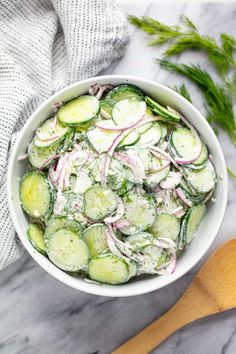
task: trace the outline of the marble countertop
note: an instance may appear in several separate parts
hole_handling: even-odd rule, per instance
[[[0,274],[0,354],[72,354],[107,354],[126,340],[162,314],[173,305],[187,286],[201,264],[199,264],[182,278],[173,284],[153,293],[131,298],[107,298],[90,295],[71,289],[53,278],[37,265],[26,252],[23,257]],[[236,309],[194,323],[177,332],[158,348],[153,353],[172,354],[231,354],[236,353]],[[152,4],[147,2],[140,3],[122,3],[123,8],[129,14],[154,16],[167,23],[174,24],[178,22],[180,14],[189,15],[203,33],[217,35],[221,30],[236,35],[235,17],[236,13],[236,3],[201,3],[197,4],[173,3]],[[179,78],[160,69],[153,59],[160,56],[161,50],[146,46],[146,35],[140,31],[130,26],[131,36],[131,41],[125,56],[102,73],[138,75],[173,86],[182,82]],[[229,183],[229,201],[224,221],[217,237],[208,254],[222,242],[236,235],[236,223],[232,222],[236,212],[236,182],[231,179]],[[235,169],[235,151],[225,134],[220,134],[220,140],[228,165]],[[203,62],[208,65],[203,56],[199,57],[196,53],[189,53],[181,56],[180,61]],[[193,101],[198,108],[204,112],[204,108],[198,92],[190,85]]]

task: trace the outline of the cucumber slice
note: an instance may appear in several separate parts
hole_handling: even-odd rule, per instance
[[[153,244],[154,239],[152,235],[149,233],[145,232],[141,232],[135,234],[128,237],[127,236],[126,242],[128,242],[133,248],[135,252],[141,252],[142,254],[145,258],[145,262],[147,265],[150,264],[150,267],[154,268],[154,269],[167,261],[167,253],[161,248]],[[147,267],[150,269],[146,269],[147,272],[151,272],[151,268]]]
[[[90,169],[91,167],[91,175],[95,181],[100,183],[101,181],[101,176],[102,170],[104,163],[106,157],[105,154],[101,154],[103,155],[99,155],[99,157],[95,159],[93,163],[92,162]]]
[[[126,154],[130,159],[135,167],[135,171],[132,169],[128,167],[125,168],[127,181],[136,184],[142,184],[144,179],[145,179],[145,172],[144,165],[141,158],[140,157],[137,149],[127,149]]]
[[[118,135],[118,134],[120,134],[115,131],[104,130],[99,128],[93,128],[87,132],[87,137],[90,143],[95,150],[99,153],[107,152],[111,146],[113,142]],[[112,124],[114,125],[113,121]],[[107,120],[106,123],[108,122]]]
[[[131,278],[136,276],[137,274],[137,265],[134,261],[130,261],[128,265],[129,271],[128,279],[127,280],[131,279]]]
[[[129,222],[132,225],[129,227],[119,229],[124,234],[132,234],[138,232],[143,231],[152,226],[155,221],[156,215],[156,209],[153,201],[148,195],[144,194],[137,194],[131,191],[123,199],[125,210],[123,219]]]
[[[206,212],[206,208],[205,204],[198,204],[190,209],[188,213],[186,215],[184,219],[182,224],[181,229],[178,247],[179,249],[183,249],[185,246],[191,242]]]
[[[115,159],[112,159],[110,165],[109,171],[108,172],[106,181],[108,188],[109,188],[116,191],[120,189],[125,182],[126,178],[126,173],[125,169],[121,163],[121,162]]]
[[[179,122],[180,120],[180,116],[176,114],[171,112],[161,105],[159,104],[151,98],[147,96],[145,98],[147,104],[155,114],[159,115],[165,119],[166,121],[175,122]]]
[[[151,155],[151,162],[149,170],[149,173],[155,173],[161,171],[161,169],[165,166],[165,162],[163,162],[163,160],[153,155]]]
[[[103,283],[112,284],[120,284],[124,283],[128,280],[129,276],[129,268],[127,263],[122,259],[115,255],[111,254],[101,255],[93,259],[89,262],[88,269],[89,275],[92,280],[98,281]]]
[[[119,142],[118,148],[123,148],[129,146],[135,145],[140,139],[140,135],[138,131],[136,130],[134,130],[132,131],[124,137],[120,143]]]
[[[52,188],[46,176],[42,173],[35,172],[31,172],[24,175],[21,181],[20,190],[20,196],[21,204],[26,213],[31,216],[37,218],[41,218],[47,214],[51,211],[53,201],[53,197]]]
[[[88,248],[85,242],[81,239],[78,234],[70,230],[63,228],[52,234],[46,245],[47,249],[47,253],[50,260],[58,267],[63,270],[71,272],[76,272],[86,267],[88,263],[89,259],[89,253]]]
[[[134,124],[136,122],[144,116],[146,108],[146,104],[144,101],[140,101],[135,99],[124,99],[126,100],[119,101],[114,107],[112,111],[112,117],[114,121],[117,126],[125,126]]]
[[[65,152],[70,148],[72,147],[75,141],[75,130],[73,128],[69,128],[62,146],[61,145],[60,153],[64,153]]]
[[[162,134],[161,138],[162,136],[162,140],[163,138],[164,140],[167,135],[168,131],[166,124],[165,124],[161,122],[159,122],[159,126],[161,127]]]
[[[211,162],[208,160],[205,165],[202,169],[191,169],[185,168],[184,171],[185,177],[187,181],[191,186],[197,193],[207,193],[213,189],[215,185],[216,179],[216,174],[213,166]]]
[[[206,195],[207,194],[202,194],[194,195],[190,193],[184,188],[181,185],[177,188],[180,188],[187,199],[191,201],[193,205],[194,204],[198,204],[200,203],[205,199]],[[186,204],[182,202],[181,198],[180,200],[181,204],[186,207]]]
[[[191,242],[206,212],[206,208],[205,204],[200,204],[196,206],[195,206],[189,211],[189,215],[186,227],[186,242],[189,243]]]
[[[34,142],[34,138],[29,145],[28,148],[28,158],[30,162],[33,167],[40,168],[44,164],[45,168],[49,166],[52,162],[50,158],[57,154],[60,144],[60,142],[44,148],[40,148],[35,145]],[[47,159],[49,159],[49,160],[47,164],[46,163]]]
[[[74,99],[66,103],[60,108],[59,109],[57,115],[59,120],[63,123],[67,125],[78,125],[82,123],[86,122],[96,117],[99,112],[100,107],[99,102],[94,96],[85,95]]]
[[[141,148],[137,149],[138,154],[142,161],[145,171],[147,171],[151,168],[152,160],[152,156],[148,150],[149,149],[144,148]]]
[[[108,98],[114,100],[118,102],[125,99],[132,99],[134,98],[138,100],[143,101],[144,99],[144,95],[142,91],[136,86],[129,84],[123,84],[114,88],[107,94],[106,99]]]
[[[153,123],[152,122],[148,122],[150,123],[147,123],[143,125],[141,125],[141,126],[137,128],[137,130],[140,134],[144,133],[151,128],[151,127]]]
[[[146,261],[147,264],[152,262],[153,263],[155,264],[155,268],[156,268],[167,262],[168,258],[168,256],[167,252],[163,249],[154,245],[151,245],[144,248],[143,253],[147,260]],[[151,272],[149,271],[151,270],[147,269],[147,273]]]
[[[100,112],[101,116],[107,119],[110,118],[111,120],[112,116],[112,110],[115,105],[117,102],[114,100],[107,98],[105,99],[100,101],[100,108],[101,106]]]
[[[27,231],[27,235],[29,240],[35,249],[44,255],[47,255],[45,243],[44,238],[44,232],[42,228],[37,224],[30,224]]]
[[[149,107],[147,105],[145,115],[148,116],[153,116],[153,113]]]
[[[174,149],[175,155],[177,154],[179,156],[187,160],[192,158],[194,156],[194,152],[197,144],[197,142],[194,136],[191,132],[190,129],[186,128],[182,127],[184,128],[177,128],[171,135],[171,143]]]
[[[126,179],[126,172],[122,164],[117,160],[113,158],[110,163],[109,169],[106,180],[108,188],[112,189],[113,190],[119,190],[122,186],[124,183]],[[100,155],[98,159],[95,162],[92,168],[91,173],[91,174],[95,181],[101,183],[101,176],[104,163],[105,155]]]
[[[181,205],[181,203],[180,203],[178,198],[175,198],[173,194],[171,194],[173,193],[168,191],[167,194],[169,198],[168,203],[165,204],[163,208],[163,213],[165,213],[172,214],[172,213],[175,209]]]
[[[187,218],[188,214],[186,214],[184,219],[183,220],[181,227],[181,228],[178,241],[178,248],[179,250],[183,250],[186,246],[187,245],[186,238],[186,232]]]
[[[151,234],[147,232],[140,232],[136,233],[127,237],[125,241],[126,242],[130,244],[132,246],[136,246],[136,251],[141,251],[147,246],[151,245],[154,239],[152,234]]]
[[[85,193],[86,190],[94,184],[94,180],[93,179],[85,169],[82,169],[77,176],[75,181],[74,190],[75,193],[81,194]]]
[[[180,182],[180,187],[186,191],[189,195],[196,195],[196,193],[192,188],[183,177]]]
[[[155,188],[162,180],[166,178],[170,170],[170,166],[169,165],[159,171],[154,173],[150,173],[147,177],[145,181],[145,185],[149,188]]]
[[[141,134],[140,138],[137,144],[136,145],[140,147],[147,147],[155,145],[159,143],[162,137],[162,130],[158,123],[153,123],[151,127],[148,130]]]
[[[103,220],[105,217],[109,215],[116,210],[118,202],[118,199],[116,195],[112,190],[99,186],[95,186],[88,189],[87,190],[84,195],[83,201],[84,207],[84,211],[88,218],[95,221]]]
[[[202,147],[201,152],[199,157],[194,163],[187,166],[188,167],[194,169],[200,169],[204,167],[206,162],[207,162],[208,158],[208,150],[205,144],[202,144]]]
[[[68,131],[68,127],[62,125],[57,121],[56,125],[55,126],[54,118],[51,118],[47,120],[36,130],[36,136],[35,134],[34,142],[35,146],[43,148],[43,147],[47,147],[53,145],[64,138],[64,137]]]
[[[83,236],[86,243],[88,247],[90,255],[93,258],[107,251],[108,249],[107,239],[106,232],[107,227],[105,225],[101,224],[93,224],[85,230]]]
[[[81,224],[78,222],[74,220],[69,219],[66,217],[61,216],[59,217],[54,217],[50,218],[46,226],[44,237],[45,239],[46,244],[51,237],[51,236],[61,229],[67,229],[72,231],[80,236],[81,235],[82,235],[83,228]]]
[[[173,215],[165,213],[164,213],[157,215],[155,222],[149,230],[150,234],[151,232],[155,237],[168,238],[169,238],[175,241],[177,238],[179,234],[180,230],[180,224],[178,218]]]

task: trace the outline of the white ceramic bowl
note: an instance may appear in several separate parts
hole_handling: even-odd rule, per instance
[[[101,76],[81,81],[70,86],[55,94],[42,104],[32,115],[28,120],[21,132],[17,142],[11,155],[8,170],[8,179],[7,183],[8,193],[8,201],[12,219],[16,230],[23,244],[27,250],[40,266],[53,276],[62,282],[74,288],[88,293],[106,296],[115,296],[120,297],[137,295],[150,292],[161,288],[173,282],[182,276],[187,272],[201,259],[208,249],[216,236],[223,218],[227,201],[227,172],[224,157],[218,141],[213,131],[205,119],[195,107],[180,95],[174,91],[158,83],[141,78],[121,75],[123,76]],[[115,85],[123,83],[130,83],[138,86],[146,93],[156,99],[162,104],[170,106],[183,113],[196,128],[208,146],[213,157],[214,165],[217,173],[218,179],[217,187],[215,193],[216,202],[209,204],[207,213],[198,231],[196,236],[190,246],[178,260],[176,270],[173,275],[159,276],[149,276],[135,279],[127,284],[113,286],[111,285],[98,285],[86,282],[82,279],[69,275],[58,268],[45,257],[36,251],[27,239],[26,232],[28,225],[28,220],[20,205],[19,194],[19,180],[25,172],[26,166],[24,162],[17,161],[19,155],[24,154],[36,128],[52,113],[52,103],[59,101],[67,101],[79,95],[86,93],[90,85],[96,83],[102,84],[109,83]]]

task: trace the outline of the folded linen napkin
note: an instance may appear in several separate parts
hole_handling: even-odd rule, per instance
[[[8,209],[6,194],[6,176],[9,145],[12,137],[22,126],[34,110],[47,98],[55,92],[72,83],[85,78],[93,76],[106,67],[114,60],[123,55],[128,41],[127,27],[125,17],[113,0],[0,0],[0,137],[0,269],[4,268],[18,258],[23,251],[14,230]]]

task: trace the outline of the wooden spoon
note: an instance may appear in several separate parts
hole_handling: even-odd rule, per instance
[[[190,285],[174,306],[160,318],[154,322],[113,352],[113,354],[145,354],[149,353],[169,336],[182,327],[198,319],[236,307],[236,238],[226,242],[215,251],[209,258],[195,277]]]

